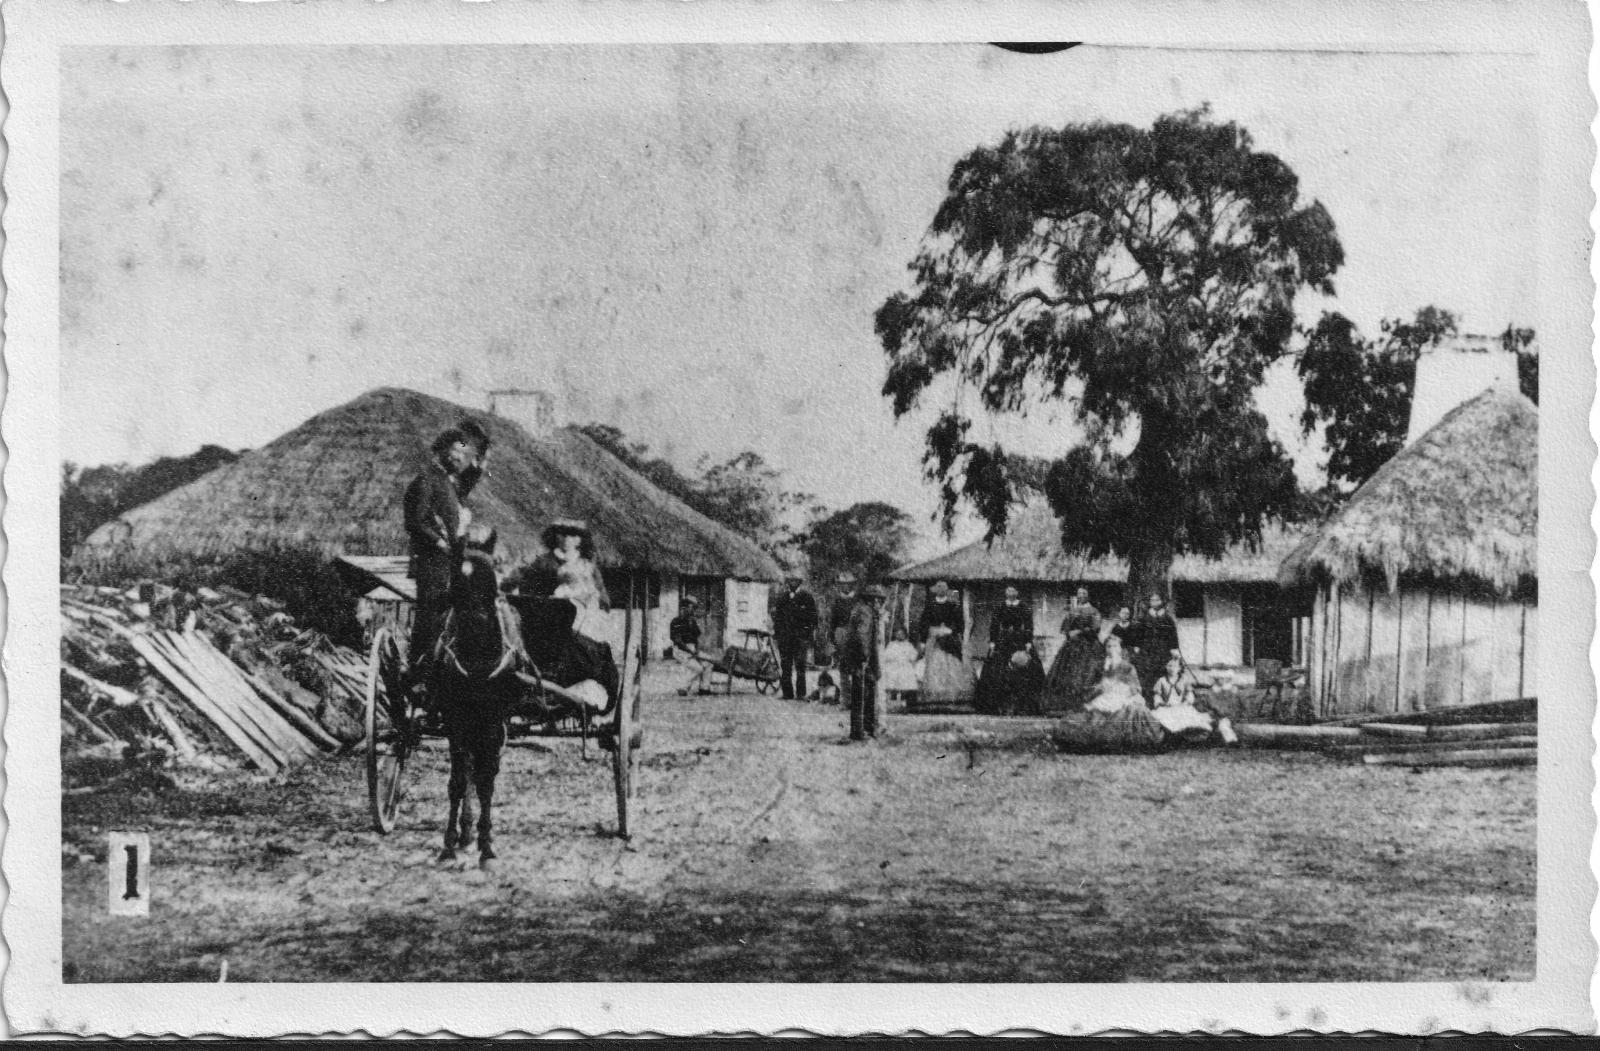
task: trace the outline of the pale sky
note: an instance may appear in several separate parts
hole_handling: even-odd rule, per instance
[[[549,389],[567,422],[608,421],[686,467],[702,452],[721,458],[751,447],[832,508],[882,498],[926,521],[935,501],[919,465],[926,414],[895,423],[880,391],[884,358],[871,330],[874,309],[898,288],[958,157],[1014,127],[1103,119],[1146,125],[1159,114],[1210,102],[1216,118],[1238,120],[1300,175],[1302,194],[1328,206],[1347,254],[1334,301],[1302,297],[1302,317],[1337,308],[1374,335],[1379,321],[1431,303],[1460,313],[1469,332],[1536,327],[1537,72],[1523,56],[1217,52],[1085,47],[1050,56],[1018,56],[984,46],[602,47],[67,49],[62,62],[62,455],[79,463],[139,462],[212,444],[256,448],[312,415],[379,386],[406,386],[481,408],[494,387]],[[1295,440],[1296,384],[1284,373],[1262,398],[1285,443]],[[1039,418],[1019,438],[1027,452],[1057,451],[1072,440],[1066,424]]]

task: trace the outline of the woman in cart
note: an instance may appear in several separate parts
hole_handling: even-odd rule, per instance
[[[574,520],[558,520],[547,527],[540,538],[547,551],[518,574],[514,587],[523,600],[562,600],[558,603],[518,603],[523,618],[538,617],[538,630],[524,632],[534,664],[554,682],[583,695],[587,704],[598,710],[608,706],[608,692],[615,690],[617,671],[609,647],[595,637],[602,633],[604,615],[609,603],[601,575],[594,561],[594,542],[586,523]],[[540,652],[532,652],[537,639]]]

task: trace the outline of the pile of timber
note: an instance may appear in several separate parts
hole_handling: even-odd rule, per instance
[[[207,769],[248,769],[273,775],[302,760],[339,751],[360,739],[364,663],[360,655],[294,623],[278,601],[230,589],[202,588],[192,592],[148,582],[129,588],[62,585],[61,710],[65,771],[92,769],[103,775],[106,759],[119,758],[149,765],[170,762]]]
[[[1353,717],[1330,723],[1302,726],[1242,724],[1236,728],[1242,742],[1252,747],[1316,749],[1334,757],[1374,766],[1402,766],[1416,768],[1448,766],[1483,767],[1531,766],[1537,763],[1536,701],[1528,700],[1456,707],[1402,715]]]

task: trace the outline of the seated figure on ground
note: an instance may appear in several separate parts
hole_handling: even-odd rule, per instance
[[[1226,743],[1234,743],[1237,739],[1229,719],[1220,716],[1209,706],[1197,700],[1194,676],[1177,656],[1167,661],[1165,675],[1157,681],[1153,690],[1153,714],[1165,733],[1172,737],[1187,740],[1207,740],[1215,737]]]

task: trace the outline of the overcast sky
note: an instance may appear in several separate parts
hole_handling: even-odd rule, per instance
[[[1013,127],[1104,119],[1147,125],[1156,115],[1209,102],[1217,118],[1238,120],[1300,175],[1302,192],[1329,207],[1347,254],[1334,302],[1304,297],[1303,318],[1334,307],[1375,333],[1378,321],[1431,303],[1462,313],[1469,331],[1532,324],[1538,169],[1535,71],[1524,57],[1170,51],[1084,47],[1052,56],[1020,56],[981,46],[68,49],[62,61],[62,454],[78,463],[139,462],[212,444],[256,448],[308,417],[381,385],[407,386],[481,408],[493,387],[550,389],[568,422],[608,421],[683,464],[752,447],[829,506],[886,498],[925,520],[935,501],[919,467],[923,417],[895,423],[879,390],[884,369],[871,314],[897,288],[959,156]],[[1294,385],[1278,375],[1263,400],[1284,439],[1293,439]],[[1020,440],[1040,452],[1071,440],[1069,427],[1041,419]]]

